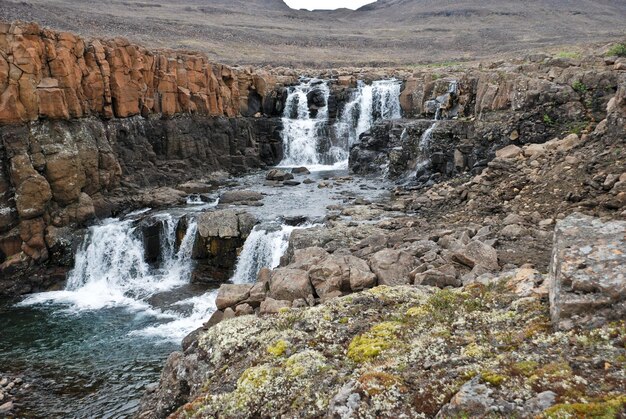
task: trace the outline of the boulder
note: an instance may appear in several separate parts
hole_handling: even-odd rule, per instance
[[[293,168],[291,171],[292,174],[310,174],[311,172],[305,167],[296,167],[297,168]]]
[[[410,254],[404,251],[389,249],[385,249],[373,254],[369,259],[369,264],[372,271],[376,275],[379,285],[386,285],[390,286],[401,285],[406,285],[411,283],[409,275],[415,264],[415,258]]]
[[[273,169],[269,170],[266,176],[266,180],[277,181],[283,181],[292,179],[295,177],[291,174],[279,169]]]
[[[435,286],[440,288],[444,288],[450,286],[455,287],[459,287],[463,285],[461,279],[459,279],[454,275],[447,272],[443,272],[438,269],[430,269],[422,273],[417,273],[415,276],[414,285],[420,285]]]
[[[282,300],[276,300],[272,298],[267,298],[261,303],[259,312],[261,315],[266,314],[275,314],[280,312],[284,308],[290,308],[292,304],[292,301]]]
[[[474,240],[467,245],[453,254],[453,259],[460,263],[472,268],[478,265],[492,271],[496,271],[499,270],[497,250],[485,243]]]
[[[282,268],[278,268],[272,272],[270,283],[269,297],[276,300],[293,301],[299,298],[307,300],[313,296],[313,289],[310,282],[308,273],[302,269]]]
[[[235,307],[249,297],[252,286],[251,284],[222,284],[219,289],[216,299],[216,305],[219,310],[223,310],[228,307]]]
[[[509,159],[517,157],[522,153],[522,149],[520,147],[513,145],[509,145],[505,147],[496,151],[496,157],[505,159]]]
[[[371,271],[367,263],[363,260],[351,255],[332,255],[320,261],[309,270],[309,277],[314,288],[317,294],[323,301],[349,292],[358,291],[374,286],[376,282],[376,277]]]
[[[263,194],[255,191],[247,190],[237,190],[233,191],[227,191],[221,194],[219,201],[220,204],[237,204],[253,202],[259,201],[264,198]]]
[[[556,329],[567,329],[574,326],[597,327],[608,321],[626,318],[626,232],[626,221],[610,221],[604,222],[597,218],[575,213],[560,221],[555,226],[554,244],[548,280],[551,319]]]

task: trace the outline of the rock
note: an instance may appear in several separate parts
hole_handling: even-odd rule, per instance
[[[506,159],[511,159],[517,157],[522,153],[522,149],[521,148],[514,145],[509,145],[505,147],[496,151],[496,157]]]
[[[302,183],[294,180],[288,180],[283,182],[283,185],[288,186],[297,186],[301,184]]]
[[[515,239],[523,236],[527,234],[527,233],[526,229],[521,226],[517,224],[506,225],[500,232],[500,236],[501,235],[508,238]]]
[[[292,303],[286,300],[276,300],[272,298],[268,298],[262,302],[260,306],[260,315],[269,314],[275,314],[280,312],[284,308],[290,308]]]
[[[233,191],[226,191],[220,195],[219,204],[238,204],[252,202],[263,200],[264,196],[258,192],[247,190],[237,190]]]
[[[478,265],[483,267],[491,271],[495,271],[499,270],[497,251],[491,246],[485,243],[478,241],[471,241],[468,245],[454,253],[453,258],[457,261],[471,268],[473,268]]]
[[[309,272],[309,277],[314,288],[317,294],[323,301],[349,292],[362,290],[374,286],[376,278],[365,261],[354,256],[348,255],[333,255],[325,258],[313,265]]]
[[[551,319],[556,329],[563,329],[576,325],[590,327],[597,327],[608,321],[626,318],[626,237],[626,221],[612,221],[604,222],[599,219],[575,213],[558,222],[555,228],[554,244],[548,280]]]
[[[511,279],[507,281],[507,286],[512,292],[521,297],[529,297],[533,296],[538,297],[543,297],[547,295],[547,287],[540,287],[544,281],[543,275],[535,269],[529,268],[522,268],[515,270],[514,275]]]
[[[230,306],[223,311],[224,312],[223,316],[223,320],[227,320],[232,319],[236,317],[235,312]]]
[[[525,403],[524,407],[524,411],[532,415],[540,414],[552,406],[556,403],[557,394],[551,391],[545,391],[538,394],[534,397],[530,399]]]
[[[14,409],[14,405],[12,401],[10,401],[0,405],[0,415],[7,415]]]
[[[309,178],[305,178],[302,183],[305,184],[311,184],[315,183],[315,181]]]
[[[524,219],[520,216],[516,214],[508,214],[503,221],[503,225],[508,226],[508,225],[517,224],[522,224],[524,223]]]
[[[530,144],[523,147],[523,153],[525,157],[537,157],[546,153],[546,146],[543,144]]]
[[[270,281],[269,297],[276,300],[291,301],[300,298],[307,299],[313,295],[313,289],[310,282],[308,273],[302,269],[282,268],[278,268],[273,271]]]
[[[245,315],[253,315],[254,313],[254,308],[250,305],[246,303],[242,304],[236,305],[235,312],[236,317],[237,317]]]
[[[414,285],[420,285],[435,286],[440,288],[444,288],[450,286],[454,287],[458,287],[462,285],[462,281],[455,276],[437,269],[430,269],[422,273],[417,273],[415,276]]]
[[[556,139],[546,142],[545,145],[546,149],[551,150],[555,150],[563,152],[569,151],[580,144],[581,140],[577,134],[571,134],[563,139]]]
[[[320,262],[328,257],[329,253],[320,247],[309,247],[302,249],[295,249],[293,258],[292,262],[289,266],[297,269],[301,269],[307,271]]]
[[[222,284],[219,289],[216,299],[216,305],[219,311],[229,307],[234,307],[245,300],[250,296],[252,285],[248,284]]]
[[[178,185],[176,188],[188,194],[203,194],[211,192],[216,189],[215,185],[209,183],[197,182],[187,182]]]
[[[272,169],[267,173],[266,178],[266,180],[277,181],[283,181],[292,179],[295,177],[291,174],[279,169]]]
[[[228,280],[232,274],[237,261],[238,251],[244,244],[246,239],[254,227],[256,220],[253,216],[247,213],[230,210],[220,210],[201,213],[196,219],[197,223],[197,233],[193,249],[192,256],[198,263],[193,273],[193,282],[215,282]]]
[[[495,402],[491,395],[493,391],[483,384],[479,384],[480,377],[476,377],[463,385],[459,391],[453,396],[449,403],[443,406],[436,416],[438,418],[445,418],[462,416],[473,417],[485,417],[490,411]]]
[[[298,168],[293,168],[291,171],[292,174],[310,174],[311,172],[305,167],[296,167]]]
[[[222,321],[224,317],[224,312],[220,310],[216,310],[211,316],[207,322],[205,322],[203,326],[208,329],[209,328]]]
[[[255,308],[259,307],[261,302],[265,299],[268,291],[269,277],[267,282],[258,282],[254,284],[250,290],[249,297],[244,302],[248,304]],[[270,270],[266,268],[268,272]]]
[[[389,249],[385,249],[373,254],[369,259],[369,264],[372,271],[376,275],[379,285],[385,285],[392,286],[409,284],[411,281],[409,274],[415,265],[415,258],[410,254],[404,251]]]
[[[29,219],[41,216],[45,211],[47,205],[52,198],[52,193],[51,188],[47,180],[36,171],[33,167],[28,156],[24,155],[18,155],[11,159],[10,171],[16,190],[15,202],[19,216],[23,219]]]
[[[538,223],[541,228],[544,228],[550,226],[554,224],[554,219],[550,218],[542,220]]]

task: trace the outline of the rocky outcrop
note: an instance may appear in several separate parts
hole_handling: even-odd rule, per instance
[[[232,276],[237,260],[237,256],[245,241],[256,223],[256,219],[251,215],[245,212],[238,212],[231,210],[219,210],[201,213],[196,219],[197,225],[197,232],[192,257],[199,262],[194,271],[192,281],[204,283],[219,283],[225,281]]]
[[[556,227],[549,281],[551,319],[557,329],[568,329],[576,326],[597,327],[603,323],[626,318],[626,231],[626,221],[612,221],[606,222],[579,214],[574,214],[557,223]]]
[[[401,96],[403,116],[412,120],[385,121],[374,126],[351,150],[350,167],[355,173],[386,173],[391,177],[413,182],[419,185],[432,184],[443,178],[466,172],[479,173],[495,155],[495,151],[509,145],[519,146],[536,143],[543,143],[556,137],[563,138],[569,133],[584,134],[592,131],[609,115],[607,106],[626,79],[626,73],[614,67],[611,61],[597,56],[590,56],[580,60],[557,59],[544,56],[515,61],[501,62],[457,72],[452,69],[443,69],[435,76],[432,71],[416,73],[406,80]]]
[[[169,51],[151,51],[120,38],[107,41],[95,40],[87,41],[70,33],[61,33],[41,28],[35,23],[1,23],[0,29],[0,124],[33,121],[39,119],[65,119],[91,116],[124,118],[136,115],[160,114],[168,117],[178,113],[233,117],[239,115],[251,116],[263,110],[261,104],[272,100],[273,76],[266,72],[237,69],[209,62],[204,55]],[[271,102],[265,106],[272,109]]]

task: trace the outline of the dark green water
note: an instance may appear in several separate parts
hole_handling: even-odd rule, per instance
[[[31,387],[19,397],[16,414],[20,417],[63,418],[114,418],[131,416],[136,409],[146,384],[157,381],[165,359],[169,353],[179,349],[179,343],[155,338],[128,335],[131,331],[138,330],[155,324],[155,318],[144,314],[134,314],[123,308],[114,308],[76,313],[65,312],[57,306],[49,305],[18,307],[7,301],[0,301],[0,317],[2,324],[0,335],[0,371],[20,375]]]

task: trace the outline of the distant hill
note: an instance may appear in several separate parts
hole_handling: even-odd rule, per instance
[[[616,40],[626,35],[626,0],[380,0],[356,10],[314,11],[292,10],[281,0],[115,0],[105,3],[98,0],[32,0],[24,1],[0,0],[0,20],[31,20],[58,29],[77,32],[85,36],[110,37],[123,36],[151,47],[190,49],[206,52],[212,59],[233,64],[263,64],[324,67],[346,65],[410,65],[433,62],[468,60],[515,55],[548,47],[568,49],[573,45]]]

